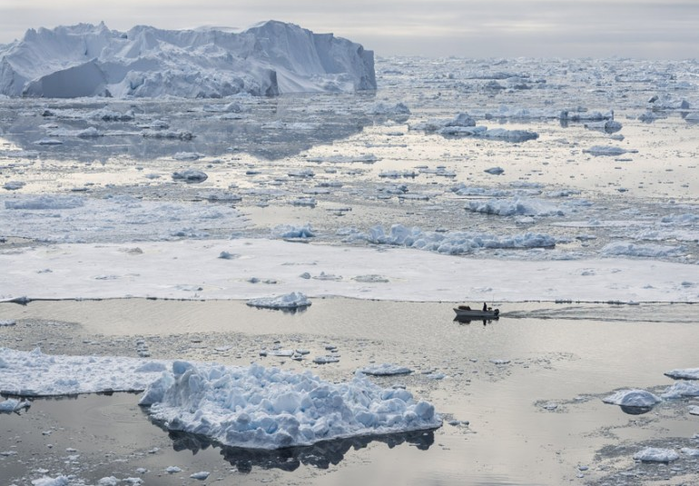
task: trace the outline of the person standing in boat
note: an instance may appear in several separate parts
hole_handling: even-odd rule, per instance
[[[486,312],[488,311],[488,307],[486,302],[484,302],[483,307],[483,311]]]

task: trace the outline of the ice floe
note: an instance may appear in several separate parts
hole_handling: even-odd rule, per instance
[[[291,293],[278,296],[257,298],[248,300],[247,305],[254,307],[285,310],[304,308],[310,306],[311,302],[303,293],[297,292],[291,292]]]
[[[648,447],[634,454],[633,459],[644,462],[656,462],[667,463],[675,461],[680,458],[679,454],[674,450],[670,449]]]
[[[369,366],[359,369],[358,371],[364,374],[378,376],[388,376],[408,374],[412,373],[411,369],[406,367],[387,363],[382,364]]]
[[[663,400],[652,393],[645,390],[635,389],[617,391],[613,394],[602,399],[603,403],[618,405],[626,409],[643,409],[644,411],[648,411]]]
[[[699,368],[689,368],[687,369],[674,369],[670,371],[663,373],[667,376],[674,379],[689,380],[699,380]]]
[[[172,430],[201,434],[229,446],[263,449],[308,445],[321,441],[358,436],[375,435],[438,428],[442,420],[429,402],[416,401],[409,391],[402,389],[381,389],[359,373],[351,382],[334,384],[320,379],[308,372],[300,374],[254,365],[247,368],[238,368],[174,361],[171,372],[165,373],[145,391],[140,404],[149,407],[150,416]]]
[[[665,399],[676,399],[686,397],[699,397],[699,383],[695,382],[682,381],[678,381],[669,387],[661,396]]]

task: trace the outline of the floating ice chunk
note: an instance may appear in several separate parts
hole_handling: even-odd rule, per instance
[[[295,206],[308,207],[314,208],[317,204],[317,200],[315,198],[311,197],[301,197],[291,200],[291,204]]]
[[[699,449],[693,448],[681,448],[680,451],[682,454],[688,457],[699,457]]]
[[[307,225],[299,226],[290,225],[286,224],[278,225],[272,229],[272,235],[277,238],[310,238],[316,236],[314,231],[313,231],[310,223],[305,224]]]
[[[589,129],[602,131],[609,134],[617,132],[621,130],[622,126],[620,122],[613,120],[607,120],[605,121],[598,121],[586,123],[585,122],[584,127]]]
[[[690,368],[686,369],[676,369],[663,373],[667,376],[674,379],[695,380],[699,380],[699,368]]]
[[[633,459],[645,462],[657,462],[668,463],[679,459],[679,454],[671,449],[654,448],[648,447],[634,454]]]
[[[44,476],[41,478],[33,480],[31,482],[33,486],[67,486],[71,483],[68,477],[61,475],[54,478],[48,476]]]
[[[54,138],[44,138],[37,141],[36,144],[41,145],[48,145],[46,146],[55,145],[61,145],[64,143],[60,140],[58,140]]]
[[[317,364],[325,364],[336,363],[340,361],[338,356],[328,355],[324,355],[326,356],[319,356],[313,359],[313,362]]]
[[[172,174],[173,180],[182,180],[188,183],[199,183],[205,181],[208,177],[208,175],[202,171],[197,169],[187,169],[183,171],[177,171]]]
[[[492,129],[489,129],[484,132],[476,134],[480,137],[488,139],[499,140],[515,143],[538,139],[539,135],[537,133],[525,130],[509,130],[502,128],[496,128]]]
[[[17,351],[6,348],[0,348],[0,361],[5,365],[0,367],[0,392],[20,396],[54,396],[113,391],[142,391],[152,381],[162,374],[162,367],[153,366],[149,370],[149,365],[141,359],[109,357],[79,356],[64,356],[44,355],[38,347],[31,352]]]
[[[206,471],[202,471],[200,472],[194,473],[190,475],[190,478],[200,480],[205,480],[209,477],[210,473],[211,472]]]
[[[602,399],[604,403],[628,407],[632,407],[645,408],[652,407],[661,402],[661,398],[645,390],[635,389],[617,391],[611,395]]]
[[[666,390],[661,396],[666,399],[674,399],[686,397],[699,397],[699,383],[696,383],[684,381],[679,381],[670,386]]]
[[[500,167],[494,167],[486,169],[483,171],[492,175],[500,175],[504,173],[504,169],[503,169]]]
[[[649,244],[645,244],[641,245],[629,242],[614,242],[606,245],[600,250],[601,254],[607,256],[625,256],[636,257],[659,258],[677,256],[681,254],[685,251],[684,247]]]
[[[290,292],[292,293],[274,297],[266,297],[248,300],[246,305],[253,307],[276,309],[294,309],[306,307],[311,305],[311,301],[302,293],[298,292]]]
[[[324,381],[308,372],[301,374],[253,365],[247,368],[187,364],[173,367],[173,371],[150,385],[149,389],[156,388],[162,390],[151,395],[163,397],[156,402],[140,404],[150,406],[149,412],[154,419],[162,421],[171,429],[204,435],[222,444],[253,449],[271,449],[308,445],[324,440],[429,429],[441,427],[441,419],[430,403],[415,401],[410,393],[402,389],[382,389],[358,373],[351,382],[334,384]]]
[[[388,376],[408,374],[412,373],[412,370],[409,368],[397,365],[386,363],[378,365],[373,365],[362,368],[357,371],[362,372],[360,373],[376,376]]]
[[[16,325],[16,321],[14,320],[0,320],[0,327],[7,327],[14,326]]]
[[[3,187],[6,190],[18,190],[22,188],[26,185],[26,183],[22,181],[9,181],[4,184]]]
[[[516,198],[512,199],[492,199],[486,202],[478,201],[470,201],[465,209],[475,212],[505,216],[513,216],[517,215],[532,216],[563,216],[564,212],[557,206],[541,199],[533,199]]]
[[[85,199],[78,196],[57,196],[44,195],[40,196],[11,201],[5,201],[5,209],[31,210],[45,210],[68,209],[80,208],[84,205]]]
[[[29,409],[31,405],[31,402],[24,400],[19,400],[10,398],[1,402],[0,403],[0,413],[8,413],[17,412],[23,409]]]
[[[467,113],[459,113],[454,119],[446,123],[444,127],[474,127],[476,124],[475,120]]]
[[[395,116],[403,117],[408,116],[412,113],[410,110],[404,103],[400,102],[393,105],[385,102],[379,101],[374,104],[367,110],[367,114],[372,115]]]
[[[508,359],[493,358],[493,359],[488,360],[492,363],[496,365],[503,365],[510,364],[510,360]]]
[[[688,410],[689,414],[694,415],[699,415],[699,406],[695,405],[690,405],[688,408]]]
[[[629,150],[618,147],[610,146],[593,146],[588,149],[584,149],[582,153],[588,153],[594,156],[617,156],[622,155],[628,153],[637,153],[637,150]]]

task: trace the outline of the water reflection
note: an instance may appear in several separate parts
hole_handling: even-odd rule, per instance
[[[223,458],[240,472],[245,473],[251,472],[255,467],[263,469],[278,469],[289,472],[297,470],[301,465],[309,466],[321,469],[326,469],[333,465],[338,465],[350,450],[357,450],[365,448],[372,442],[381,442],[392,448],[406,443],[422,450],[428,450],[434,443],[434,430],[359,437],[320,442],[310,446],[294,447],[272,450],[249,449],[237,447],[224,446],[204,436],[184,432],[168,430],[162,423],[152,420],[150,421],[168,433],[169,438],[173,441],[173,450],[178,451],[190,450],[195,455],[200,451],[210,448],[219,448]]]
[[[89,101],[82,102],[54,100],[10,100],[0,104],[0,118],[4,120],[3,137],[15,147],[50,158],[86,161],[104,161],[121,155],[142,161],[181,153],[196,153],[210,157],[243,152],[266,160],[276,160],[296,155],[316,145],[328,144],[357,134],[374,121],[366,112],[366,107],[375,100],[372,92],[354,95],[301,95],[273,98],[258,98],[242,99],[233,103],[229,100],[150,100],[139,100],[138,104],[121,101]],[[121,118],[108,113],[129,115]],[[228,107],[235,104],[235,111]]]

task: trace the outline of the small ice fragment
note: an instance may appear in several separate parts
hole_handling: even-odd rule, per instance
[[[679,459],[679,454],[671,449],[666,449],[648,447],[634,454],[633,459],[642,461],[643,462],[657,462],[668,463]]]

